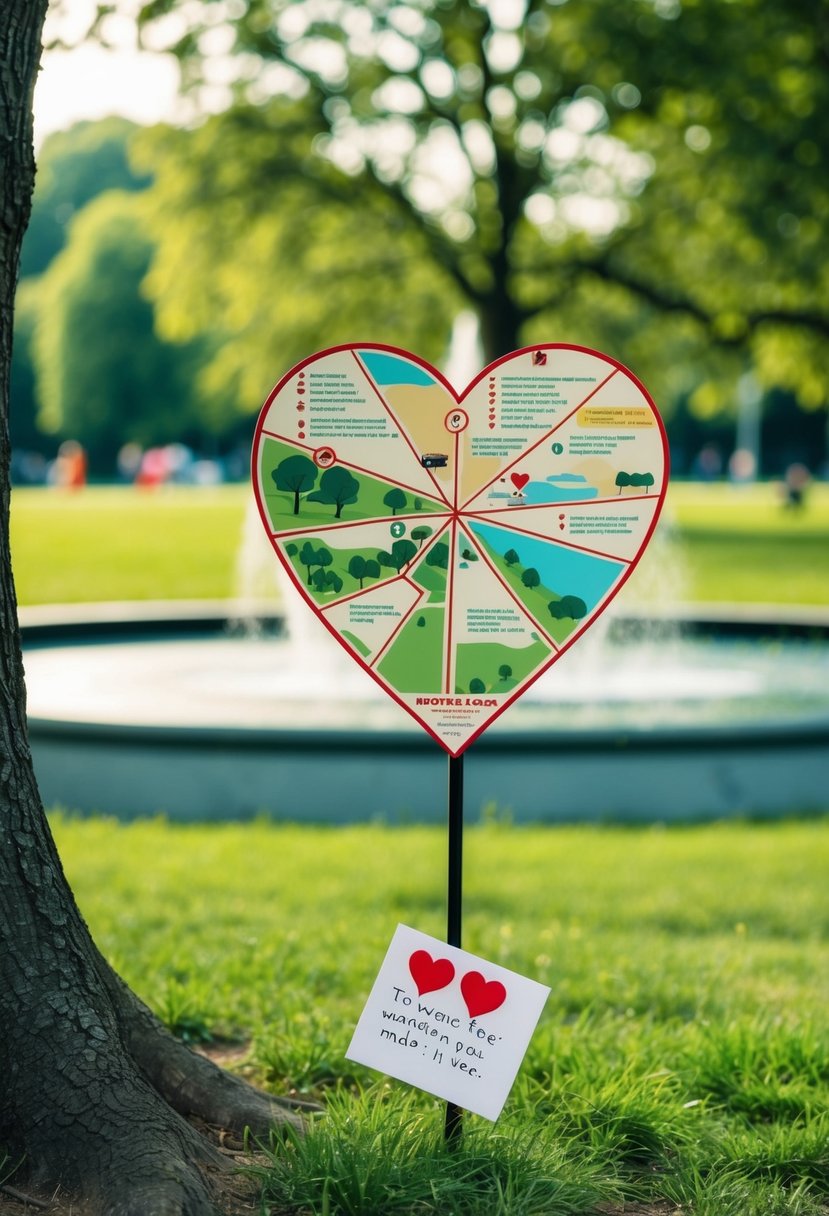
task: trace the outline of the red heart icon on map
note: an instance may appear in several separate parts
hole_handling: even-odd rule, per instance
[[[417,987],[419,996],[446,987],[454,979],[455,971],[454,966],[450,960],[445,958],[434,959],[427,951],[421,949],[414,952],[409,959],[409,969]]]
[[[463,975],[461,982],[461,992],[471,1018],[493,1011],[501,1006],[506,998],[506,990],[503,984],[498,980],[486,981],[483,975],[475,970]]]
[[[667,489],[667,441],[656,407],[639,381],[616,360],[586,348],[554,343],[510,353],[487,367],[461,392],[425,361],[398,348],[366,343],[340,346],[314,354],[286,374],[269,395],[258,420],[253,451],[254,488],[260,515],[274,551],[300,597],[350,656],[394,702],[419,723],[450,755],[458,756],[570,648],[605,610],[632,573],[653,534]],[[488,398],[500,390],[513,411],[498,425]],[[295,387],[307,385],[298,437]],[[319,463],[314,454],[324,449],[336,453],[333,460]],[[467,422],[460,430],[451,427],[460,407]]]

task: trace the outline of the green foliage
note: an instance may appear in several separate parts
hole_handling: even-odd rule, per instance
[[[39,306],[32,347],[41,407],[40,424],[45,430],[82,439],[93,462],[111,471],[117,450],[126,440],[145,445],[182,439],[198,422],[193,385],[199,346],[175,347],[161,343],[155,334],[152,304],[142,294],[141,284],[150,262],[153,247],[143,222],[141,196],[114,191],[100,196],[86,207],[72,226],[70,242],[38,283]]]
[[[701,0],[694,4],[531,4],[520,20],[508,8],[460,0],[319,9],[308,0],[254,0],[228,21],[220,57],[236,67],[227,109],[190,135],[154,135],[145,145],[146,162],[155,168],[161,250],[152,280],[168,328],[185,334],[221,315],[229,338],[217,351],[210,375],[243,399],[250,376],[279,333],[285,355],[346,338],[354,314],[372,329],[431,355],[461,302],[479,313],[489,356],[550,336],[622,352],[664,402],[691,395],[698,409],[720,408],[749,367],[763,384],[790,388],[807,409],[825,404],[828,329],[826,266],[818,251],[829,208],[822,123],[829,106],[829,81],[812,9],[786,0]],[[180,12],[177,51],[192,82],[211,78],[212,5],[196,3]],[[290,286],[279,297],[257,290],[264,265]],[[146,3],[143,20],[150,27],[170,4]]]
[[[510,566],[520,562],[520,557],[514,548],[509,548],[504,555],[505,562]]]
[[[498,672],[499,678],[503,681],[510,679],[513,673],[511,665],[504,664],[499,667]]]
[[[469,692],[473,694],[480,694],[486,692],[486,686],[483,680],[476,677],[471,680],[469,684]]]
[[[427,539],[431,535],[433,530],[431,527],[424,525],[420,525],[412,529],[411,535],[412,539],[418,542],[418,548],[422,548],[423,541]]]
[[[150,185],[151,177],[134,169],[129,160],[129,144],[138,127],[124,118],[112,116],[96,122],[79,122],[67,130],[49,134],[39,151],[36,183],[32,203],[32,211],[22,248],[20,273],[22,279],[42,274],[66,244],[70,223],[93,199],[110,190],[141,192]]]
[[[521,573],[521,581],[525,587],[532,589],[539,586],[541,581],[538,571],[532,567],[528,567]]]

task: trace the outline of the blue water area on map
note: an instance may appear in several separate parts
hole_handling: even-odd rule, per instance
[[[485,541],[502,557],[511,549],[515,551],[523,568],[533,567],[538,571],[543,585],[558,595],[578,595],[591,611],[615,582],[625,567],[622,563],[585,553],[558,545],[554,541],[527,536],[476,521],[470,521],[469,526],[471,531]]]
[[[584,478],[567,478],[567,485],[549,478],[545,482],[531,481],[524,487],[525,501],[532,504],[556,503],[564,501],[590,499],[598,496],[598,488],[587,484]]]
[[[545,481],[531,481],[524,486],[521,498],[511,491],[492,490],[488,495],[488,499],[503,499],[526,505],[554,504],[571,501],[597,498],[599,492],[597,487],[588,485],[585,478],[573,476],[559,478],[549,478]]]
[[[435,379],[419,366],[395,355],[384,352],[359,350],[359,355],[376,383],[383,386],[398,385],[432,386],[436,383]]]

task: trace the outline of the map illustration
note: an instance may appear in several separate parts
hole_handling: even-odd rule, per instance
[[[611,358],[585,348],[552,343],[519,350],[485,368],[460,394],[436,370],[402,349],[357,343],[322,351],[293,368],[273,389],[261,411],[254,438],[253,477],[259,512],[276,553],[309,605],[353,658],[452,755],[458,755],[584,633],[626,581],[653,533],[665,497],[668,459],[664,428],[648,393],[629,371]]]

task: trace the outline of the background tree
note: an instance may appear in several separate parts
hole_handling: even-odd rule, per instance
[[[506,664],[504,664],[499,667],[498,672],[499,678],[503,681],[509,680],[512,675],[512,667]]]
[[[277,490],[294,493],[293,512],[294,516],[299,513],[300,501],[300,495],[309,492],[316,483],[318,467],[308,458],[300,454],[296,454],[281,461],[272,472],[271,476]]]
[[[486,684],[479,678],[474,678],[470,681],[469,688],[470,693],[475,694],[480,694],[486,692]]]
[[[310,0],[252,0],[223,26],[223,80],[228,78],[226,46],[237,52],[225,108],[189,139],[185,158],[176,133],[145,144],[146,163],[157,168],[158,213],[182,218],[163,232],[154,283],[169,323],[205,309],[232,318],[242,347],[227,342],[218,356],[226,384],[244,382],[243,364],[271,348],[270,334],[287,326],[292,339],[312,316],[337,341],[344,330],[329,297],[310,303],[321,282],[342,282],[342,299],[359,297],[368,282],[399,287],[395,304],[380,294],[363,315],[370,329],[411,344],[419,309],[442,297],[415,347],[430,356],[445,317],[464,304],[479,316],[487,357],[551,335],[623,353],[662,401],[689,397],[699,410],[717,410],[749,368],[763,385],[790,389],[805,408],[825,408],[829,313],[825,263],[816,253],[829,208],[822,125],[829,97],[823,37],[806,0],[699,0],[694,4],[633,0],[624,4],[381,0],[368,7],[337,1],[322,10]],[[179,36],[174,48],[196,89],[216,71],[204,49],[215,41],[216,6],[153,0],[143,8],[146,27],[175,6]],[[304,287],[279,316],[268,293],[249,291],[265,264]]]
[[[223,1159],[183,1116],[197,1113],[209,1125],[258,1128],[264,1134],[277,1111],[272,1100],[225,1073],[172,1038],[118,978],[95,947],[65,879],[37,789],[27,734],[24,678],[9,548],[9,444],[7,419],[14,291],[23,235],[29,215],[34,174],[31,101],[38,65],[45,0],[8,0],[0,9],[0,302],[0,825],[3,837],[0,870],[0,1144],[43,1187],[79,1193],[92,1213],[117,1213],[121,1216],[211,1216],[215,1211],[201,1166],[225,1167]]]
[[[515,549],[509,548],[504,555],[504,559],[508,566],[511,566],[520,562],[519,556]]]
[[[98,197],[82,211],[70,228],[70,240],[39,281],[38,294],[49,306],[39,308],[32,342],[40,405],[39,424],[44,431],[82,439],[94,468],[111,473],[120,446],[128,440],[146,446],[186,439],[195,431],[206,429],[205,411],[199,412],[196,382],[203,344],[176,345],[162,342],[156,337],[152,305],[140,291],[150,263],[154,245],[144,230],[139,195],[112,191]]]
[[[624,471],[619,471],[616,476],[615,480],[615,484],[617,487],[617,494],[621,494],[621,489],[631,486],[631,475]]]
[[[531,566],[522,571],[521,580],[525,587],[532,589],[540,585],[540,576],[537,570]]]
[[[342,466],[336,465],[322,473],[319,489],[308,495],[308,501],[312,501],[335,506],[335,518],[340,518],[344,506],[357,501],[360,484],[358,479],[354,478],[348,470]]]

